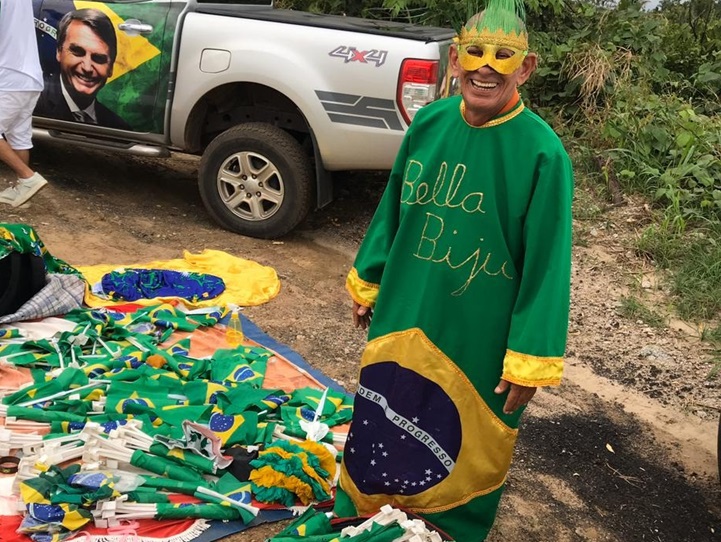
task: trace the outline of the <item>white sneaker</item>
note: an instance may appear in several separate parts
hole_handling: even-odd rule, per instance
[[[0,192],[0,203],[11,204],[11,206],[18,197],[18,193],[16,187],[10,187]]]
[[[37,172],[35,172],[31,178],[19,180],[19,181],[15,188],[17,195],[11,205],[14,207],[18,207],[26,202],[35,194],[47,184],[47,182],[42,175]]]

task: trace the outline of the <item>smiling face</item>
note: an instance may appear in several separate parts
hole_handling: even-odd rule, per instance
[[[494,47],[486,45],[474,45],[467,48],[464,54],[472,59],[476,58],[481,66],[475,70],[464,69],[463,65],[473,68],[473,63],[460,62],[457,46],[453,45],[450,51],[450,61],[454,76],[458,79],[465,106],[465,120],[473,126],[481,126],[500,112],[513,97],[517,87],[523,84],[535,70],[538,58],[532,53],[526,54],[516,70],[509,73],[501,73],[491,66],[507,71],[502,67],[518,62],[521,52],[505,47]],[[492,54],[493,58],[482,58]]]
[[[96,94],[105,84],[108,78],[112,75],[113,61],[110,55],[110,48],[93,29],[82,22],[76,20],[71,22],[68,26],[64,41],[57,52],[57,59],[60,64],[60,71],[67,91],[79,107],[86,108],[94,99]]]

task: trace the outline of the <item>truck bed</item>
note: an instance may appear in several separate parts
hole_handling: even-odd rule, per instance
[[[455,34],[453,30],[446,28],[422,26],[398,22],[394,22],[330,15],[324,15],[291,10],[251,7],[239,5],[235,6],[209,6],[199,5],[194,12],[267,21],[289,24],[331,29],[368,34],[373,34],[426,42],[444,41],[453,38]]]

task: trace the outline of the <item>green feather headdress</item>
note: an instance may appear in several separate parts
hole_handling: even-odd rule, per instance
[[[525,8],[523,0],[487,0],[485,9],[479,13],[479,2],[473,1],[467,3],[468,12],[465,24],[460,25],[457,40],[460,45],[481,41],[501,46],[512,47],[521,51],[528,51],[528,36],[525,24]]]

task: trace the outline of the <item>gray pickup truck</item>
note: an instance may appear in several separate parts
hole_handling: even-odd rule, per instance
[[[292,230],[312,208],[320,208],[333,200],[330,171],[390,169],[404,133],[417,110],[440,96],[446,71],[447,51],[454,33],[450,30],[275,9],[261,0],[230,1],[178,0],[118,0],[112,1],[32,0],[45,87],[34,113],[34,137],[103,149],[161,157],[177,151],[202,155],[199,172],[199,191],[209,214],[224,228],[249,236],[273,239]]]

